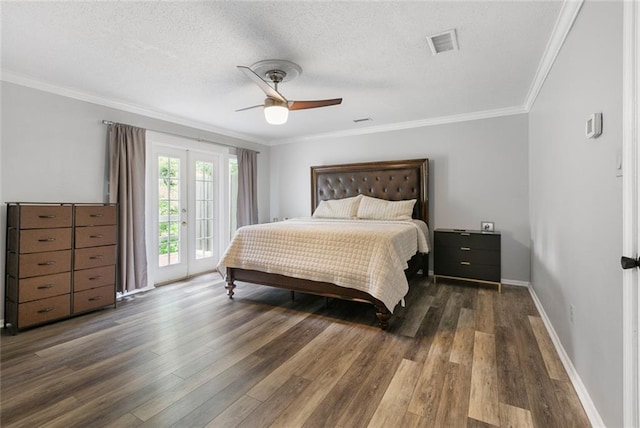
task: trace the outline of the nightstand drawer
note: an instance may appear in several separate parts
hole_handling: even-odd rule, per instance
[[[481,250],[471,249],[468,247],[450,247],[439,245],[434,248],[434,262],[438,265],[441,263],[452,263],[469,262],[473,264],[479,264],[500,266],[500,250]]]
[[[496,266],[477,264],[462,261],[462,262],[455,263],[447,262],[448,263],[438,265],[436,275],[448,276],[469,279],[488,281],[499,283],[501,280],[501,271],[500,266]]]
[[[436,231],[437,237],[437,244],[440,246],[463,248],[477,249],[500,250],[500,234],[488,234],[464,232],[442,232]]]

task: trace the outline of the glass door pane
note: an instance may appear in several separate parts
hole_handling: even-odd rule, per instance
[[[196,161],[195,166],[196,173],[195,182],[196,189],[195,194],[195,201],[196,215],[195,221],[196,225],[195,238],[195,258],[200,259],[213,256],[214,232],[214,162]]]
[[[181,209],[180,202],[180,159],[175,157],[163,156],[158,156],[158,205],[159,209],[158,216],[158,266],[162,267],[175,264],[180,263],[181,259],[180,248],[181,231],[180,222],[180,213]]]

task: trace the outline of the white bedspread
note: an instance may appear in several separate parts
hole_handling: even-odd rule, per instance
[[[297,218],[281,222],[248,226],[239,228],[216,268],[224,276],[227,267],[247,269],[330,283],[363,291],[382,301],[391,312],[408,292],[408,284],[403,270],[408,267],[407,262],[416,252],[429,253],[428,226],[420,220],[402,221],[347,220],[307,218]]]

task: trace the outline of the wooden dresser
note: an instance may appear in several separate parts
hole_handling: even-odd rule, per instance
[[[439,277],[468,280],[497,285],[501,292],[501,234],[497,232],[484,232],[476,230],[436,229],[434,233],[434,282]]]
[[[81,313],[115,304],[117,259],[117,206],[113,204],[77,204],[71,203],[57,204],[7,203],[7,216],[5,292],[5,328],[10,324],[15,334],[18,330],[69,317]]]

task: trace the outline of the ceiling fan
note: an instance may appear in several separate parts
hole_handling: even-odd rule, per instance
[[[278,84],[284,81],[289,81],[298,76],[302,71],[301,67],[296,64],[289,61],[279,60],[265,60],[252,65],[251,67],[241,66],[236,66],[241,71],[262,89],[266,96],[264,104],[243,108],[235,111],[243,111],[259,107],[264,107],[265,118],[268,123],[276,125],[286,123],[288,117],[289,111],[323,107],[341,104],[342,98],[306,101],[291,101],[286,99],[283,95],[278,92]],[[268,79],[274,85],[272,87],[261,75]]]

